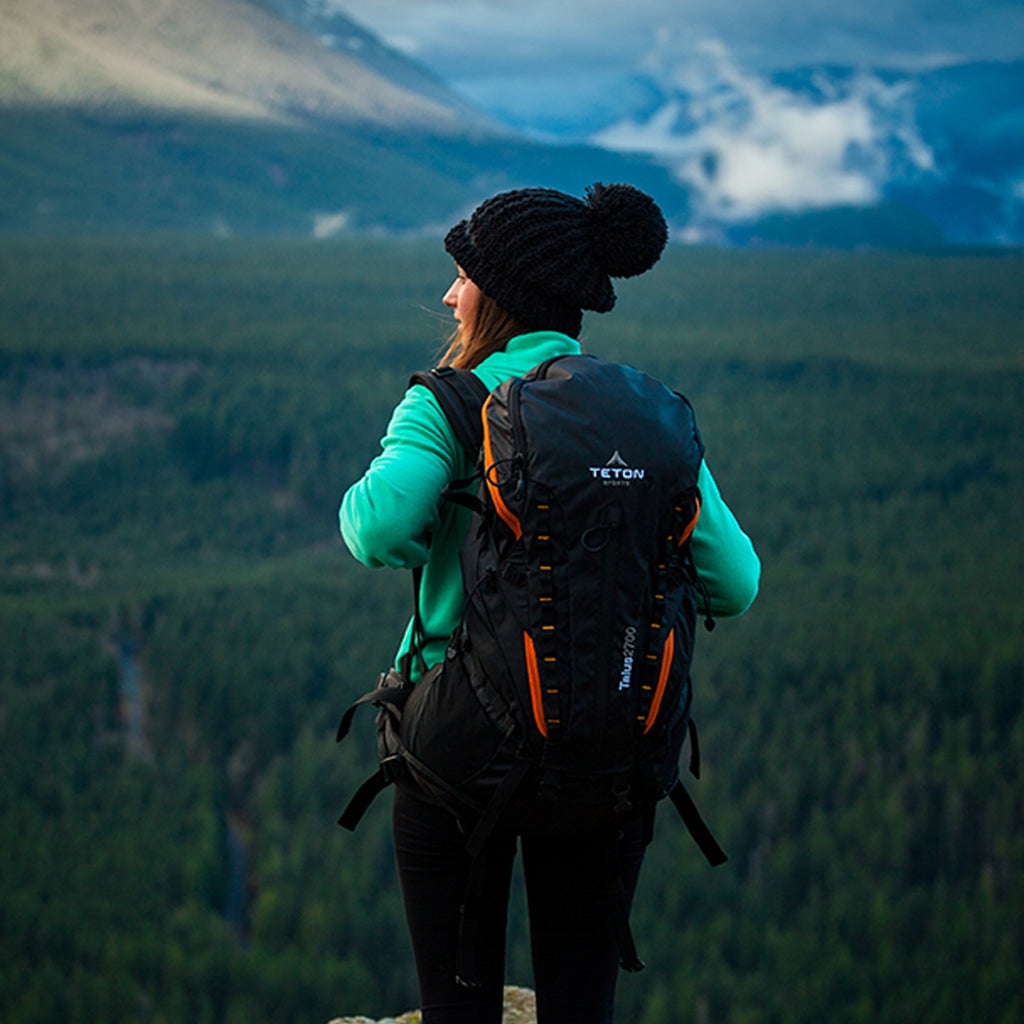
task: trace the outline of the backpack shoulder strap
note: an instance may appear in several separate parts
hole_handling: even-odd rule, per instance
[[[480,411],[489,393],[482,381],[470,371],[453,367],[437,367],[427,371],[419,371],[413,374],[410,380],[410,386],[419,384],[428,388],[434,396],[448,420],[458,440],[470,457],[471,462],[475,462],[482,443],[482,426]]]

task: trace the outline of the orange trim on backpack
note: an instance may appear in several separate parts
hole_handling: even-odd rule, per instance
[[[700,498],[697,495],[695,498],[696,510],[692,519],[681,536],[679,542],[679,546],[686,542],[690,537],[700,516],[701,508]]]
[[[547,737],[548,733],[547,726],[543,716],[543,712],[539,671],[535,649],[532,639],[524,630],[523,637],[532,708],[535,724],[542,735]]]
[[[498,515],[509,527],[517,541],[522,535],[522,527],[517,517],[506,506],[497,484],[492,480],[490,471],[494,464],[487,411],[488,406],[493,396],[493,392],[486,400],[482,409],[484,463],[484,477],[489,492]]]
[[[650,709],[648,713],[644,733],[645,734],[652,728],[657,717],[667,684],[674,653],[674,630],[670,630],[666,639],[663,650],[661,666],[657,685]]]

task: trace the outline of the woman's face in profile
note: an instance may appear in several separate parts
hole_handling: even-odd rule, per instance
[[[442,299],[445,306],[452,309],[455,320],[465,327],[471,327],[475,315],[481,293],[480,289],[470,280],[461,267],[457,265],[458,275]]]

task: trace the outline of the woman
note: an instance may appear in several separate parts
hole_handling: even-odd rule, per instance
[[[495,195],[449,231],[444,243],[458,274],[443,300],[456,319],[457,331],[442,363],[472,370],[490,389],[552,357],[578,353],[583,309],[606,313],[616,301],[610,278],[637,276],[657,263],[668,237],[664,218],[652,198],[628,185],[591,186],[584,201],[550,189],[521,189]],[[344,496],[340,513],[341,531],[352,553],[369,567],[424,568],[420,597],[425,666],[437,664],[460,617],[464,598],[458,553],[469,513],[440,499],[448,482],[470,476],[472,469],[432,393],[413,386],[394,410],[378,457]],[[500,1024],[507,901],[517,836],[502,833],[490,839],[475,955],[479,985],[471,990],[456,984],[459,912],[470,870],[464,835],[451,815],[402,786],[395,793],[393,824],[397,861],[419,980],[425,1024]],[[611,1023],[619,953],[608,907],[609,857],[615,858],[628,899],[632,896],[653,824],[650,813],[637,813],[626,823],[614,849],[562,835],[519,836],[527,893],[538,1017],[541,1024]],[[723,501],[706,464],[697,478],[703,505],[690,545],[716,616],[740,615],[756,596],[760,566],[752,545]],[[398,664],[411,643],[411,622],[396,656]]]

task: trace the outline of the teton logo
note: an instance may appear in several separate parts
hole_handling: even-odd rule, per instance
[[[643,479],[645,474],[645,469],[630,467],[617,448],[604,466],[589,468],[593,478],[601,480],[607,486],[628,486],[631,481]]]

